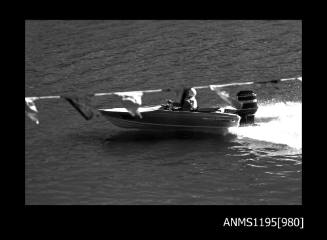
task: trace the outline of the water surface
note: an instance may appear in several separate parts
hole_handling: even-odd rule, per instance
[[[144,132],[124,131],[113,126],[102,117],[86,122],[67,102],[54,100],[37,102],[41,124],[37,126],[25,118],[25,204],[212,204],[216,205],[263,204],[302,204],[302,136],[301,132],[302,84],[297,82],[288,82],[277,85],[256,86],[252,89],[258,94],[259,108],[257,116],[258,126],[231,130],[231,134],[225,137],[200,134],[151,134]],[[25,96],[32,96],[71,93],[103,92],[152,89],[181,86],[193,86],[244,81],[258,81],[302,75],[302,21],[142,21],[26,21],[25,46]],[[207,90],[198,90],[198,104],[205,107],[220,102],[214,93]],[[159,104],[174,95],[147,94],[143,97],[144,104]],[[119,102],[108,97],[96,99],[95,104],[100,107],[119,107]],[[229,89],[232,95],[242,89],[238,87]]]

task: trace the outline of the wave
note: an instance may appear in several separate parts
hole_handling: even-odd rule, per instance
[[[236,128],[231,128],[230,133],[237,135],[238,139],[247,138],[279,144],[284,144],[296,149],[302,150],[302,102],[277,102],[271,101],[260,104],[255,119],[257,125],[251,126],[247,126]]]

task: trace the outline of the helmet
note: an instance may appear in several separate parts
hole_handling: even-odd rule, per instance
[[[190,88],[189,93],[188,91],[188,96],[192,97],[196,96],[197,93],[195,89],[194,88]]]

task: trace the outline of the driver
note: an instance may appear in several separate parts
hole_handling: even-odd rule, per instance
[[[187,93],[181,104],[182,104],[182,110],[190,110],[188,111],[196,110],[198,108],[197,101],[195,97],[197,93],[195,89],[193,88],[189,88],[191,89],[188,89]]]

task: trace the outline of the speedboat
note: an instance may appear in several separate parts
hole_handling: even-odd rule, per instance
[[[128,111],[124,108],[99,109],[100,113],[114,125],[123,128],[128,128],[146,130],[171,131],[190,131],[213,132],[224,133],[230,127],[239,127],[241,117],[238,115],[230,113],[225,113],[221,110],[218,109],[211,112],[202,111],[200,108],[198,111],[178,111],[166,110],[159,105],[157,106],[141,107],[138,111],[142,114],[142,118],[135,116],[131,116]]]
[[[142,116],[141,118],[137,116],[132,116],[126,108],[121,108],[99,109],[98,110],[103,116],[113,124],[121,128],[160,131],[195,131],[215,133],[225,134],[230,127],[238,127],[242,124],[252,124],[254,121],[254,114],[257,110],[256,95],[251,91],[241,91],[238,95],[238,101],[244,105],[240,110],[232,107],[222,108],[216,107],[206,108],[202,108],[192,111],[186,111],[166,105],[147,106],[141,107],[138,109]]]

